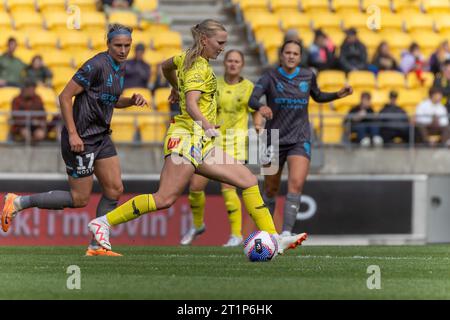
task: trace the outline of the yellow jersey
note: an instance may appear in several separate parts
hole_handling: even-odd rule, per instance
[[[184,70],[184,63],[186,56],[186,52],[183,53],[173,58],[173,61],[177,69],[178,87],[180,98],[179,102],[181,113],[174,118],[176,123],[182,122],[187,127],[193,128],[193,120],[187,112],[186,109],[186,93],[190,91],[201,91],[202,93],[198,103],[200,111],[210,124],[216,124],[217,105],[216,100],[217,80],[212,68],[206,59],[200,56],[196,59],[189,70]]]
[[[220,125],[220,130],[223,135],[225,134],[227,129],[242,130],[246,132],[248,131],[248,114],[255,111],[248,106],[248,102],[252,93],[254,85],[251,81],[244,79],[238,83],[234,84],[228,84],[223,77],[219,77],[217,81],[217,103],[218,107],[217,124]]]

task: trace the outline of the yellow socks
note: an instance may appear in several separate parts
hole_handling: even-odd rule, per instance
[[[135,197],[129,200],[106,215],[106,218],[111,226],[113,226],[129,221],[133,220],[137,218],[143,214],[157,210],[154,199],[152,194],[144,194]]]
[[[204,221],[204,217],[205,201],[206,203],[205,197],[205,193],[202,191],[190,191],[189,194],[189,200],[193,216],[193,223],[195,228],[197,229],[201,227],[203,225]]]
[[[224,198],[230,224],[231,228],[231,234],[238,237],[242,237],[241,231],[242,223],[242,216],[241,203],[238,195],[235,189],[227,188],[229,189],[222,189],[222,194]]]
[[[277,233],[272,217],[261,196],[258,185],[256,185],[243,190],[243,198],[245,206],[250,215],[259,229],[263,231],[267,231],[268,233],[273,234]]]

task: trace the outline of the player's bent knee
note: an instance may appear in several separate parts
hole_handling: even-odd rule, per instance
[[[242,180],[243,188],[246,189],[258,184],[258,181],[256,177],[252,174],[251,174],[242,178]]]
[[[89,197],[73,197],[73,204],[74,208],[82,208],[87,206],[89,201]]]
[[[166,195],[154,194],[154,196],[155,204],[158,210],[161,210],[166,209],[170,207],[176,202],[177,198],[176,196]]]

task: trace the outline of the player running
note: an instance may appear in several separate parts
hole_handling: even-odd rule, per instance
[[[34,207],[57,210],[65,208],[79,208],[84,207],[88,204],[93,184],[93,173],[97,177],[102,189],[103,195],[99,202],[96,213],[97,218],[102,216],[116,207],[123,190],[120,165],[116,150],[110,136],[110,124],[114,108],[125,108],[133,105],[142,106],[147,105],[147,101],[139,94],[134,94],[131,98],[121,96],[124,82],[124,63],[129,53],[132,41],[132,29],[119,24],[114,24],[109,26],[107,37],[107,51],[98,54],[89,60],[78,70],[59,96],[61,111],[65,126],[61,133],[61,150],[66,166],[70,191],[51,191],[44,193],[22,196],[11,193],[6,194],[1,219],[3,232],[7,232],[15,215],[25,209]],[[97,241],[93,238],[85,255],[92,256],[101,255],[116,256],[120,255],[98,245]],[[76,98],[72,104],[72,97]]]
[[[263,198],[273,216],[275,205],[275,198],[278,193],[283,166],[287,160],[288,166],[288,191],[285,202],[282,235],[290,235],[293,230],[300,204],[301,195],[309,168],[311,153],[311,131],[308,116],[308,105],[310,95],[316,102],[324,103],[348,96],[354,92],[350,86],[344,86],[339,92],[331,93],[321,92],[317,85],[314,73],[308,69],[299,67],[301,56],[301,44],[296,41],[287,41],[282,46],[280,52],[280,67],[267,71],[256,84],[249,102],[250,107],[258,110],[267,121],[265,127],[268,131],[267,149],[269,158],[273,158],[274,145],[270,139],[270,129],[279,129],[278,165],[279,169],[275,175],[265,175]],[[258,101],[264,95],[266,95],[268,105],[264,105]]]
[[[181,114],[176,116],[168,131],[165,141],[165,158],[158,191],[152,194],[143,194],[133,198],[104,216],[92,220],[89,224],[89,229],[103,248],[110,250],[111,246],[109,239],[110,228],[137,218],[146,213],[169,208],[183,192],[194,173],[243,189],[243,200],[247,210],[258,228],[273,234],[277,234],[272,218],[261,197],[256,178],[244,165],[239,163],[219,147],[214,146],[214,138],[219,136],[216,126],[216,116],[217,108],[216,101],[217,81],[208,59],[215,59],[224,49],[227,39],[227,33],[225,27],[217,21],[207,19],[191,28],[194,41],[193,46],[185,52],[165,61],[162,67],[164,75],[173,87],[169,100],[174,102],[179,98]],[[287,237],[277,236],[280,253],[291,247],[296,247],[306,239],[306,233]]]
[[[223,150],[240,162],[244,164],[247,160],[248,133],[248,116],[251,112],[256,131],[260,128],[262,123],[262,119],[259,113],[248,107],[248,102],[253,89],[253,83],[241,76],[241,72],[244,66],[244,56],[242,52],[238,50],[230,50],[225,53],[224,62],[225,71],[224,76],[217,79],[217,123],[220,124],[220,136],[216,141]],[[205,199],[205,189],[209,179],[195,173],[190,182],[189,193],[189,200],[192,211],[194,226],[185,234],[180,243],[183,245],[190,245],[194,239],[205,231],[204,219]],[[221,190],[225,203],[231,228],[231,234],[229,240],[224,246],[228,247],[239,246],[242,242],[242,236],[241,232],[242,218],[241,202],[234,186],[222,183]]]

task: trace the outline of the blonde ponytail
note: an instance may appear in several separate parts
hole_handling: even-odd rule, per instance
[[[192,66],[194,62],[202,53],[204,48],[201,42],[202,34],[209,38],[215,35],[217,31],[226,31],[225,27],[219,22],[211,19],[207,19],[191,28],[191,32],[193,37],[193,44],[187,51],[186,57],[184,63],[184,71],[189,70]]]

